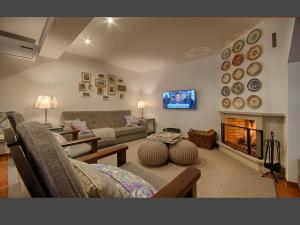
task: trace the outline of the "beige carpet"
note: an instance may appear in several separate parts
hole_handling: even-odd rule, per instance
[[[246,198],[250,197],[265,198],[272,198],[276,197],[276,193],[273,181],[269,178],[262,178],[261,174],[236,160],[217,150],[208,150],[199,148],[199,157],[197,162],[192,166],[199,168],[202,174],[200,179],[197,184],[197,197],[216,197],[220,198],[235,197],[239,197]],[[146,170],[155,174],[167,180],[170,180],[180,173],[186,167],[170,163],[166,164],[166,165],[158,167],[145,167]],[[126,143],[129,147],[127,154],[127,161],[133,163],[141,165],[137,156],[137,149],[140,143],[144,141],[143,139],[138,140]],[[116,165],[116,156],[111,156],[98,161],[101,163],[105,163],[113,165]]]

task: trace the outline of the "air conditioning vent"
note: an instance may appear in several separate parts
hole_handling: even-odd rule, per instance
[[[3,31],[0,30],[0,53],[20,58],[34,60],[37,54],[37,49],[36,41],[32,39],[22,36],[10,33]]]

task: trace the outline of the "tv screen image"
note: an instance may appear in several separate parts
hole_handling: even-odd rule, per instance
[[[163,107],[167,109],[195,109],[196,107],[196,93],[194,89],[190,89],[192,90],[183,90],[171,91],[167,91],[163,92]]]

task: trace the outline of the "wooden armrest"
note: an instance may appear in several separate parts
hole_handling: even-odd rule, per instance
[[[102,138],[99,137],[89,137],[91,138],[87,138],[71,141],[70,141],[66,143],[61,145],[62,147],[66,147],[80,144],[85,143],[87,143],[96,142]]]
[[[128,146],[126,145],[120,145],[112,147],[102,149],[94,153],[83,156],[76,158],[76,160],[81,161],[88,163],[93,163],[97,161],[99,159],[104,158],[111,155],[116,154],[117,154],[117,162],[118,166],[120,166],[126,163],[126,152],[128,148]]]
[[[69,131],[57,132],[62,135],[77,133],[77,134],[81,131],[77,130],[71,130],[73,131]]]
[[[196,197],[196,183],[199,179],[201,175],[201,173],[199,169],[193,167],[189,167],[186,169],[180,174],[171,181],[164,187],[162,189],[152,196],[152,198],[166,198],[185,197]]]
[[[75,130],[67,131],[59,132],[60,135],[63,135],[72,134],[72,140],[77,140],[78,139],[78,135],[80,131],[80,130],[73,129]]]

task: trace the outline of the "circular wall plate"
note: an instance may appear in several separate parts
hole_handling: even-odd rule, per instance
[[[244,40],[239,40],[235,42],[233,46],[232,51],[233,53],[237,53],[241,51],[243,49],[244,45]]]
[[[244,70],[242,68],[238,68],[233,71],[233,75],[232,76],[234,80],[241,80],[243,78],[244,74]]]
[[[244,56],[242,54],[238,54],[234,56],[232,60],[232,64],[235,66],[238,66],[242,64],[244,60]]]
[[[256,109],[260,107],[262,102],[261,98],[259,96],[255,95],[252,95],[248,97],[246,102],[247,102],[248,107],[253,108],[251,109]]]
[[[224,61],[221,66],[221,70],[223,71],[227,71],[230,67],[230,61]]]
[[[222,59],[224,60],[229,58],[231,54],[231,49],[229,48],[227,48],[223,50],[222,55]]]
[[[224,86],[221,91],[221,95],[225,97],[230,95],[230,88],[228,86]]]
[[[222,80],[221,80],[223,84],[228,84],[230,82],[231,78],[230,74],[229,73],[225,73],[222,77]]]
[[[240,82],[236,82],[232,85],[231,90],[231,92],[234,94],[240,94],[242,93],[244,89],[244,85]]]
[[[249,76],[253,76],[257,75],[261,72],[262,68],[262,65],[258,62],[254,62],[250,64],[249,64],[246,71]]]
[[[260,89],[262,85],[261,81],[255,78],[253,79],[252,79],[248,82],[247,86],[248,90],[254,92],[260,90]]]
[[[261,30],[259,29],[255,29],[251,31],[247,37],[247,41],[246,39],[247,44],[251,45],[257,42],[260,38],[262,34]]]
[[[258,45],[256,45],[252,46],[248,51],[247,54],[247,58],[249,61],[253,61],[257,59],[261,56],[262,52],[262,47]]]
[[[234,107],[234,108],[238,109],[242,109],[244,107],[245,103],[243,99],[244,98],[239,97],[235,97],[233,100],[233,103],[232,103]]]
[[[231,105],[231,100],[228,98],[224,98],[222,101],[222,106],[225,108],[229,108]]]

